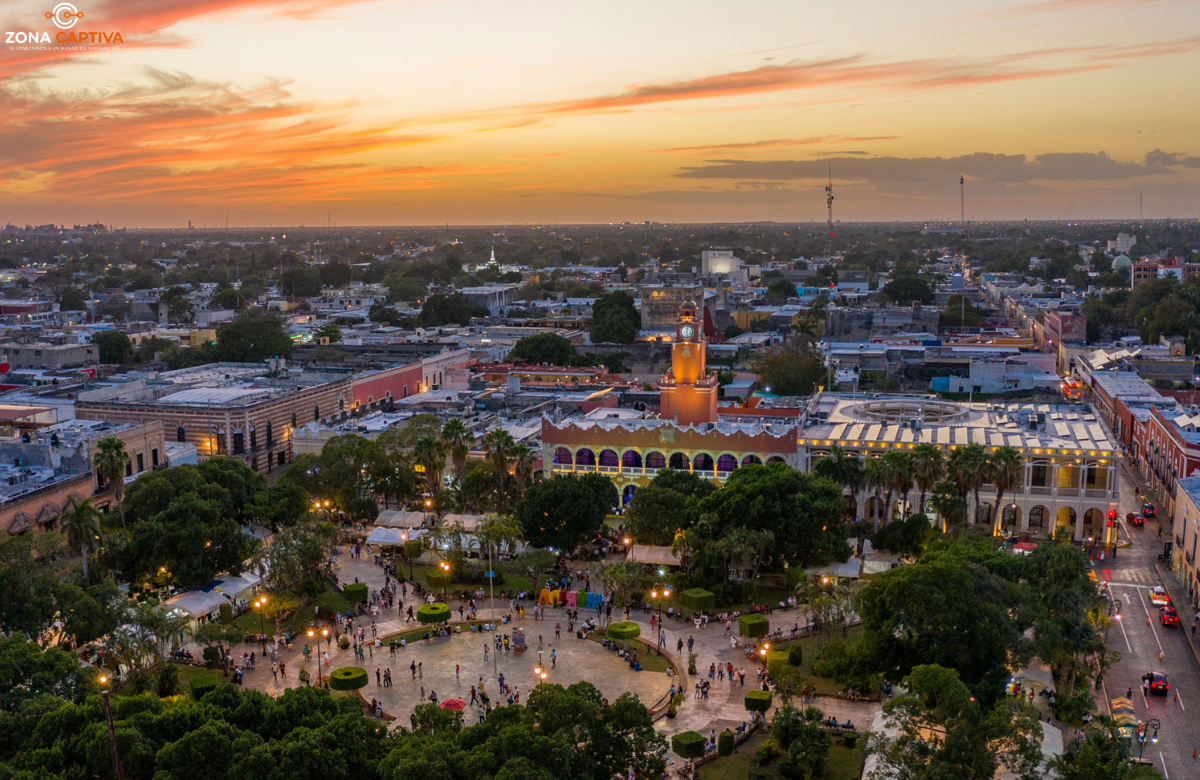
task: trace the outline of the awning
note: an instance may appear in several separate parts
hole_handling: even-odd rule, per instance
[[[1034,542],[1018,542],[1013,545],[1013,549],[1019,551],[1033,551],[1038,547],[1038,543]]]
[[[1119,725],[1136,727],[1138,723],[1138,719],[1131,700],[1123,697],[1111,699],[1111,710],[1113,719]]]
[[[475,531],[479,522],[483,517],[482,515],[449,513],[444,516],[442,523],[443,527],[448,529],[453,528],[456,524],[461,525],[462,531],[470,533]]]
[[[403,528],[393,528],[377,527],[373,529],[365,540],[367,544],[371,544],[385,546],[402,546],[408,539],[409,535]]]
[[[173,597],[166,602],[167,607],[177,609],[193,618],[202,617],[219,609],[220,605],[229,602],[223,594],[215,590],[190,590]]]
[[[218,578],[212,587],[217,590],[236,598],[257,586],[261,581],[261,577],[254,572],[244,571],[239,576],[224,575]]]
[[[627,553],[627,561],[653,565],[660,565],[679,566],[680,562],[678,557],[669,546],[662,546],[631,544]]]
[[[377,517],[374,523],[377,527],[400,528],[417,528],[421,526],[425,517],[425,513],[401,510],[383,510]]]

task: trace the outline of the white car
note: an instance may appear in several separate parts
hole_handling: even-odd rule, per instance
[[[1159,586],[1151,589],[1149,592],[1149,599],[1154,606],[1166,606],[1171,603],[1170,598],[1163,587]]]

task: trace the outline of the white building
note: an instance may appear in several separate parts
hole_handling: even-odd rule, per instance
[[[742,263],[740,259],[735,256],[733,250],[717,249],[702,250],[702,273],[735,278],[743,278]]]

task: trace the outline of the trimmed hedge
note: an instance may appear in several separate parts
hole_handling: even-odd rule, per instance
[[[803,568],[795,567],[789,567],[786,574],[788,584],[792,586],[798,585],[806,579],[807,573]]]
[[[414,559],[420,557],[424,550],[424,544],[419,540],[409,540],[404,543],[403,550],[404,556],[409,559]]]
[[[450,608],[447,604],[439,602],[421,605],[416,612],[416,617],[419,622],[423,624],[435,624],[447,622],[451,619],[452,613]]]
[[[738,623],[740,634],[745,637],[752,638],[758,638],[766,636],[769,632],[770,628],[769,620],[763,615],[758,612],[739,616]]]
[[[368,600],[368,586],[364,583],[349,583],[344,586],[343,591],[344,598],[351,604],[364,603]]]
[[[694,588],[678,593],[678,600],[681,606],[693,612],[704,612],[711,611],[715,605],[715,594],[706,590],[699,588]]]
[[[220,684],[219,680],[214,677],[198,677],[191,682],[191,692],[193,697],[197,700],[202,699],[204,695],[213,690]]]
[[[367,685],[369,681],[368,673],[363,667],[350,666],[333,670],[328,676],[330,688],[334,690],[357,690]]]
[[[735,738],[733,733],[727,729],[719,734],[717,740],[717,752],[719,756],[728,756],[732,754],[735,746]]]
[[[640,627],[637,623],[630,621],[623,621],[610,624],[606,633],[607,638],[618,641],[628,641],[640,636]]]
[[[766,655],[768,671],[772,678],[778,678],[779,674],[783,671],[784,667],[789,665],[789,652],[785,650],[770,649]]]
[[[746,693],[744,697],[744,706],[748,711],[755,712],[764,713],[768,711],[772,703],[772,694],[770,691],[752,690]]]
[[[703,758],[707,739],[701,734],[694,731],[686,731],[671,737],[672,750],[682,758],[689,759]]]
[[[233,622],[234,617],[232,607],[229,603],[221,603],[219,606],[219,619],[221,623],[227,625]]]
[[[787,664],[790,666],[798,667],[802,666],[803,657],[802,646],[798,643],[794,643],[788,650],[788,655]]]
[[[452,577],[450,573],[440,569],[428,573],[427,578],[428,587],[432,590],[449,587],[452,581]]]

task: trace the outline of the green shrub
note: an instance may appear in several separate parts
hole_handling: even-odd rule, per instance
[[[683,591],[678,594],[678,600],[681,606],[692,612],[707,612],[712,610],[715,605],[715,594],[709,591],[699,588],[694,588]]]
[[[421,605],[416,612],[416,617],[419,622],[423,624],[435,624],[448,622],[451,617],[451,610],[447,604],[439,602]]]
[[[789,567],[787,570],[787,581],[789,585],[794,586],[798,585],[806,579],[807,573],[803,568],[797,567]]]
[[[229,625],[233,620],[233,613],[232,606],[228,603],[221,603],[219,606],[219,619],[222,624]]]
[[[213,690],[219,685],[219,681],[214,677],[205,676],[196,678],[191,684],[191,688],[192,696],[197,700],[202,699],[204,695]]]
[[[334,690],[357,690],[367,685],[369,680],[368,673],[363,667],[350,666],[337,669],[329,673],[329,687]]]
[[[173,663],[166,663],[163,667],[157,678],[157,694],[160,698],[164,698],[175,695],[179,692],[179,680],[180,676],[178,666]]]
[[[636,623],[629,620],[610,624],[607,630],[606,634],[608,638],[617,641],[628,641],[640,636],[640,626]]]
[[[764,713],[769,710],[772,702],[772,693],[769,691],[755,690],[746,691],[744,698],[744,705],[747,710],[751,712]]]
[[[856,747],[858,740],[858,734],[851,732],[844,732],[842,738],[843,745],[847,748],[852,749]]]
[[[779,751],[771,741],[767,741],[760,745],[756,750],[752,757],[752,763],[762,766],[772,762],[778,757]]]
[[[686,731],[671,737],[672,750],[682,758],[687,759],[703,758],[706,739],[702,734],[694,731]]]
[[[789,651],[785,650],[770,649],[767,654],[767,665],[769,674],[777,681],[784,669],[788,665]]]
[[[788,650],[788,654],[787,663],[789,666],[798,667],[802,666],[803,657],[802,646],[798,643],[794,643]]]
[[[719,756],[728,756],[732,754],[735,746],[735,738],[733,733],[729,730],[725,730],[718,735],[717,742],[717,752]]]
[[[364,583],[349,583],[344,586],[343,591],[344,598],[351,604],[365,603],[368,598],[368,586]]]
[[[630,596],[631,603],[640,603],[643,601],[645,594],[640,591],[633,591]]]
[[[351,642],[348,636],[342,635],[338,640],[338,647],[343,650],[347,649],[351,646]]]
[[[739,616],[738,620],[739,632],[743,637],[754,638],[758,638],[766,636],[769,632],[770,628],[769,620],[763,615],[758,613],[753,613]]]
[[[207,646],[202,650],[202,657],[207,668],[216,668],[220,663],[220,652],[217,647]]]
[[[699,655],[695,653],[689,653],[688,673],[694,675],[697,673],[696,665],[696,661]]]
[[[423,543],[419,540],[409,540],[404,543],[403,551],[406,558],[411,559],[419,558],[424,549]]]
[[[426,577],[428,586],[430,590],[435,590],[444,588],[448,588],[452,581],[452,576],[450,572],[439,569],[429,573]]]

